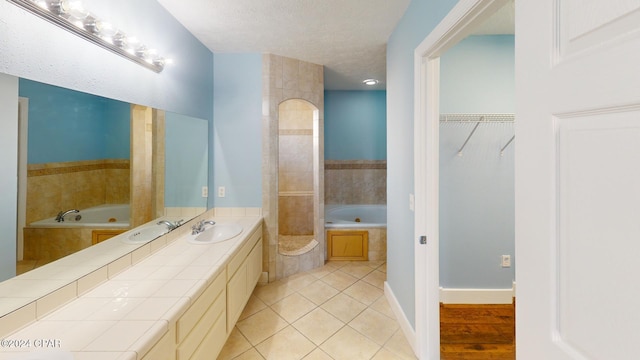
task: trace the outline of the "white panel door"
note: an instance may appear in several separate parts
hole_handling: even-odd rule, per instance
[[[517,104],[516,199],[517,313],[517,359],[596,359],[600,360],[633,359],[640,357],[640,138],[640,0],[517,0],[516,5],[516,82]]]

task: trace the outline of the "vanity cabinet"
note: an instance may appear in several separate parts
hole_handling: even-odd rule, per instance
[[[262,228],[258,227],[249,237],[222,270],[204,291],[180,317],[142,359],[147,360],[205,360],[215,359],[221,350],[247,302],[262,272]]]
[[[262,235],[261,228],[258,228],[241,249],[227,265],[227,274],[228,278],[227,287],[227,332],[230,333],[235,325],[255,287],[262,272]]]

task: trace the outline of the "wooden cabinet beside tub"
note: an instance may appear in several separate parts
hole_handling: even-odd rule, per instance
[[[142,360],[158,360],[215,359],[221,350],[253,291],[262,272],[262,229],[260,225],[225,265],[222,270],[204,291],[191,305],[169,330],[144,356]]]

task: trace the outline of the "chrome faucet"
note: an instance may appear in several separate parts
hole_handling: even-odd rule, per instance
[[[60,211],[57,215],[55,219],[55,221],[59,222],[63,222],[65,221],[64,216],[71,213],[79,213],[79,210],[75,209],[69,209],[71,210],[64,211]]]
[[[205,229],[205,225],[209,224],[210,225],[214,225],[216,224],[215,221],[209,220],[201,220],[192,226],[192,235],[196,235],[204,231]]]
[[[177,228],[179,224],[179,222],[174,224],[174,223],[171,222],[166,220],[162,220],[158,222],[157,225],[165,224],[168,228],[169,231],[171,231]]]

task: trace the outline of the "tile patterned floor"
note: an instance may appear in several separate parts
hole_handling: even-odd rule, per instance
[[[416,359],[397,322],[383,294],[383,284],[386,278],[386,264],[382,262],[328,262],[325,266],[262,286],[258,285],[218,358],[222,360],[234,359],[239,360],[268,359],[343,360],[371,359],[375,360]]]

